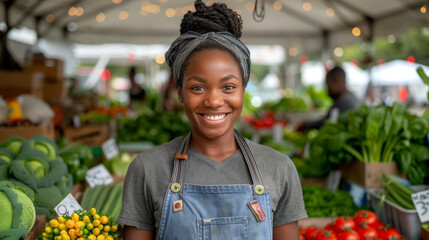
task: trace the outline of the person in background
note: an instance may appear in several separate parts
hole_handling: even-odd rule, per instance
[[[133,102],[139,101],[141,102],[145,101],[146,97],[146,91],[135,81],[136,73],[136,67],[134,66],[130,68],[129,77],[131,84],[131,86],[129,90],[130,106],[134,103]]]
[[[307,121],[299,125],[298,130],[306,130],[316,128],[320,128],[327,119],[337,121],[338,116],[346,112],[347,110],[359,107],[361,103],[355,95],[347,89],[346,82],[346,74],[344,70],[340,67],[336,66],[328,72],[325,79],[328,92],[329,96],[333,99],[333,103],[328,112],[324,117],[318,120],[314,121]]]

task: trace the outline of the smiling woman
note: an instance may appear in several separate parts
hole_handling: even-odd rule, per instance
[[[199,0],[195,2],[195,12],[189,12],[185,15],[181,25],[181,34],[172,44],[166,55],[166,61],[171,68],[180,101],[184,104],[185,111],[192,125],[192,130],[186,138],[179,138],[138,155],[129,167],[124,187],[123,204],[121,214],[117,221],[125,225],[124,240],[137,239],[189,239],[231,239],[235,240],[298,239],[299,235],[297,220],[307,217],[303,202],[301,186],[296,169],[291,160],[285,155],[243,138],[239,132],[234,129],[234,124],[239,117],[243,107],[244,92],[249,78],[250,68],[250,53],[245,44],[240,41],[242,23],[240,17],[224,4],[215,3],[209,7]]]

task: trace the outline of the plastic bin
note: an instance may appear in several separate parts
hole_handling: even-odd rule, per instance
[[[416,210],[408,210],[404,209],[386,199],[379,210],[379,204],[381,200],[381,196],[383,192],[383,189],[367,189],[367,194],[368,202],[369,206],[373,209],[376,214],[381,221],[391,225],[397,229],[408,239],[412,240],[417,239],[421,239],[421,227],[422,223],[420,221]],[[420,186],[412,186],[413,190],[420,191],[427,190],[429,186],[424,185]]]

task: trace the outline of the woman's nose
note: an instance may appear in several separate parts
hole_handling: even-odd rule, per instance
[[[206,107],[215,108],[222,106],[224,103],[223,95],[218,91],[214,90],[208,92],[204,101],[204,103]]]

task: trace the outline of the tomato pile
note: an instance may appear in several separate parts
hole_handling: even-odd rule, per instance
[[[367,210],[361,210],[356,213],[354,217],[350,216],[343,216],[337,217],[333,223],[329,224],[322,229],[314,226],[310,226],[306,228],[300,228],[300,240],[372,240],[401,240],[402,238],[400,232],[396,229],[389,226],[379,221],[375,213]]]

